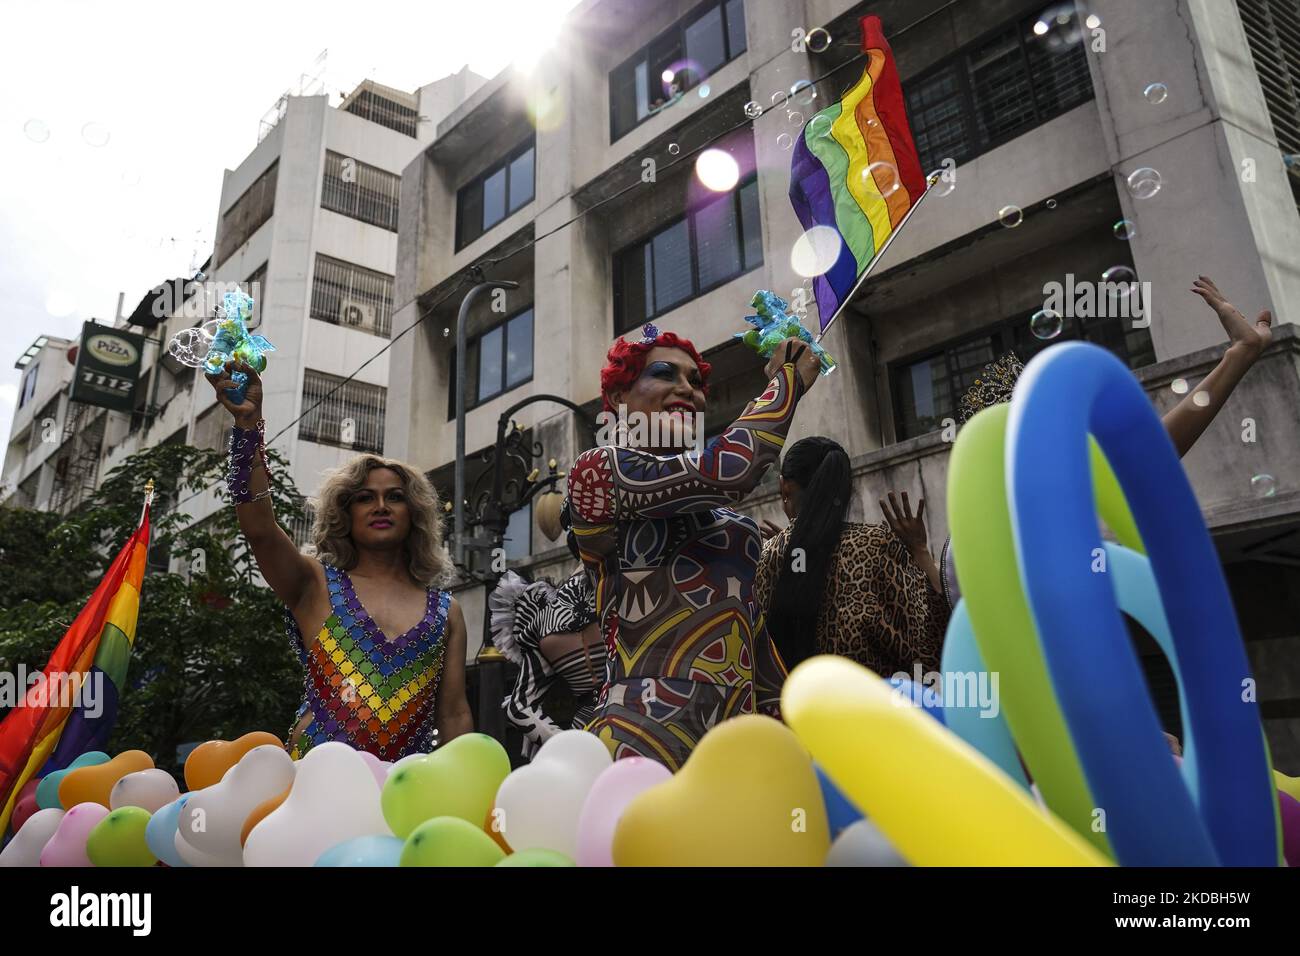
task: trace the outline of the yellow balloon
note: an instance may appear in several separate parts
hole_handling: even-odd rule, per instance
[[[616,866],[822,866],[830,846],[829,826],[821,790],[808,754],[788,728],[768,717],[748,715],[723,721],[705,735],[676,776],[639,794],[628,806],[617,824],[611,854]]]
[[[826,774],[872,821],[910,863],[925,866],[1106,866],[1110,861],[1048,811],[1043,808],[986,757],[898,695],[883,679],[846,658],[820,656],[800,664],[785,682],[781,700],[783,717]]]

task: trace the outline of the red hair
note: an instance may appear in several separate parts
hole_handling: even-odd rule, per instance
[[[627,389],[638,379],[645,367],[647,352],[656,347],[678,348],[688,354],[697,365],[701,378],[701,389],[707,397],[708,391],[708,379],[712,366],[702,358],[691,341],[671,332],[661,332],[651,341],[645,339],[629,342],[622,338],[616,339],[607,354],[607,363],[602,369],[600,375],[604,411],[616,411],[609,399],[610,394]]]

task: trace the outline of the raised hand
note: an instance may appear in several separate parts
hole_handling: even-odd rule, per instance
[[[802,381],[806,392],[814,384],[819,376],[820,360],[806,344],[796,337],[791,337],[777,345],[764,370],[770,380],[787,361],[794,361],[796,372]]]
[[[888,504],[882,499],[878,501],[885,519],[889,526],[913,555],[927,551],[928,534],[922,518],[926,500],[920,499],[917,512],[913,517],[907,492],[901,493],[901,506],[895,492],[890,491],[888,495]]]
[[[231,413],[239,427],[249,429],[255,428],[262,417],[263,388],[258,373],[245,363],[232,360],[227,362],[223,371],[218,375],[209,374],[205,376],[213,385],[219,403]],[[248,376],[248,385],[244,402],[238,405],[233,401],[230,394],[237,386],[230,374],[235,371],[242,372]]]
[[[1211,279],[1202,275],[1195,280],[1191,291],[1199,296],[1215,311],[1229,338],[1229,351],[1239,353],[1253,361],[1268,346],[1272,336],[1271,327],[1273,318],[1270,310],[1263,310],[1252,325],[1239,310],[1229,303]]]

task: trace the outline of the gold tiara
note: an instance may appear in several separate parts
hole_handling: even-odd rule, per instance
[[[1000,403],[1010,401],[1015,384],[1025,368],[1014,352],[1009,352],[986,366],[960,400],[958,410],[960,423],[964,424],[979,411]]]

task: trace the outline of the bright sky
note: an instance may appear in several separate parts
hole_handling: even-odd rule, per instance
[[[3,5],[7,41],[0,65],[0,154],[4,157],[0,197],[0,458],[7,443],[21,376],[12,364],[41,333],[74,338],[87,318],[114,319],[119,292],[125,292],[129,311],[152,286],[201,264],[211,251],[223,169],[236,167],[256,145],[260,119],[327,49],[325,82],[332,103],[366,77],[408,92],[467,66],[488,77],[537,53],[539,43],[558,34],[563,16],[579,0],[427,0],[419,4],[389,0],[319,0],[310,4],[239,0],[204,5],[190,0],[107,2],[97,0],[8,0]]]

